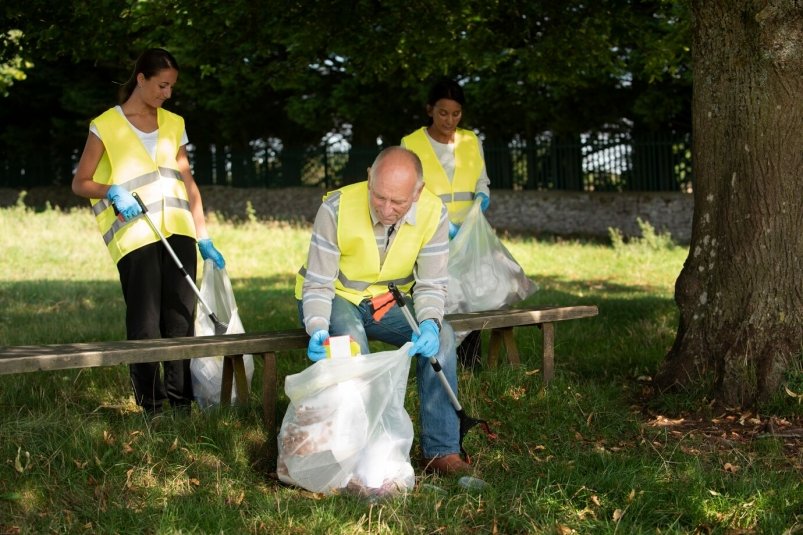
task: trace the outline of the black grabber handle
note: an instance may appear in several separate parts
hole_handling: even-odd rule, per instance
[[[459,412],[463,410],[446,377],[439,362],[434,355],[429,358],[430,365],[444,388],[449,399],[455,410]],[[406,301],[403,295],[398,289],[395,284],[392,282],[388,284],[388,288],[399,306],[414,333],[420,334],[420,330],[418,325],[409,309],[406,305]]]

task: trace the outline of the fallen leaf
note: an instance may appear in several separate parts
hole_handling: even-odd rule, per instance
[[[596,514],[591,508],[587,507],[582,510],[578,512],[578,516],[581,520],[585,520],[585,518],[590,516],[592,518],[596,520]]]
[[[623,516],[624,514],[623,510],[619,509],[615,509],[612,515],[612,520],[615,522],[619,522]]]
[[[735,473],[739,470],[739,467],[730,463],[725,463],[723,467],[723,468],[726,472]]]
[[[27,469],[30,464],[30,453],[27,451],[22,452],[21,447],[18,447],[17,455],[16,456],[14,465],[15,469],[18,473],[23,473]],[[21,456],[25,458],[26,461],[24,466],[21,460]]]
[[[240,491],[240,492],[237,496],[233,497],[228,497],[226,501],[227,504],[230,505],[238,506],[239,507],[242,503],[245,497],[244,491]]]
[[[131,468],[126,472],[126,479],[125,488],[130,489],[134,486],[131,482],[131,477],[133,474],[134,470],[135,469]]]
[[[627,500],[628,502],[632,502],[634,500],[636,493],[634,489],[632,489],[629,494],[628,493]]]
[[[178,448],[178,438],[176,437],[173,442],[169,448],[170,453]]]
[[[103,440],[105,444],[110,445],[114,444],[115,440],[113,435],[106,430],[104,430],[103,433]]]
[[[189,481],[189,483],[197,487],[201,486],[200,485],[200,481],[198,479],[194,478],[190,478]]]
[[[593,504],[598,507],[601,507],[601,502],[598,496],[596,495],[592,495],[590,499]]]
[[[576,533],[575,530],[567,526],[560,524],[559,523],[556,527],[556,532],[560,535],[570,535]]]
[[[708,492],[713,496],[721,496],[721,494],[714,490],[709,489]]]

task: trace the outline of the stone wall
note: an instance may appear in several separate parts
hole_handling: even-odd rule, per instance
[[[640,234],[637,218],[647,221],[658,231],[670,233],[677,243],[689,244],[693,209],[693,198],[691,194],[668,192],[589,193],[554,191],[546,192],[524,191],[492,191],[492,203],[486,215],[490,223],[497,228],[518,232],[530,232],[569,236],[608,237],[608,227],[620,229],[625,236],[636,236]]]
[[[657,192],[623,193],[591,193],[551,191],[515,191],[493,190],[491,206],[486,214],[490,223],[497,229],[526,234],[607,238],[609,227],[620,229],[625,236],[635,236],[639,234],[637,218],[647,221],[658,231],[668,231],[678,243],[688,244],[690,239],[693,204],[692,194]],[[324,190],[309,188],[259,189],[228,188],[220,186],[206,186],[201,188],[206,212],[217,212],[228,218],[242,219],[247,216],[249,202],[254,216],[261,219],[308,222],[313,221]],[[26,193],[25,204],[38,209],[47,204],[63,208],[87,205],[86,201],[78,198],[66,187],[34,188]],[[0,188],[0,208],[17,202],[19,191]]]

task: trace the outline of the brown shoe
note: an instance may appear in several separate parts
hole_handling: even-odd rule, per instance
[[[462,459],[459,454],[450,454],[443,456],[423,460],[425,472],[443,475],[465,474],[472,471],[472,467]]]

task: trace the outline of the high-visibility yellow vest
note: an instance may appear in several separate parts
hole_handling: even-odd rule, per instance
[[[400,223],[396,236],[387,252],[384,263],[380,266],[380,257],[369,208],[369,193],[366,181],[341,187],[337,229],[337,236],[340,253],[339,275],[335,282],[335,293],[355,304],[359,304],[364,299],[374,297],[388,291],[388,282],[394,282],[403,292],[409,292],[415,281],[413,271],[420,251],[437,231],[443,204],[436,196],[424,189],[416,203],[415,224]],[[306,263],[297,276],[295,297],[301,299]]]
[[[451,182],[439,161],[430,141],[426,134],[426,126],[402,138],[402,144],[407,148],[418,155],[422,163],[426,187],[441,199],[447,206],[450,221],[454,223],[462,223],[472,205],[477,181],[480,177],[484,164],[479,148],[479,141],[474,131],[458,128],[455,133],[455,172]]]
[[[137,192],[148,209],[148,213],[165,237],[178,234],[195,238],[195,228],[190,208],[188,195],[178,168],[176,157],[179,150],[185,123],[181,117],[161,108],[157,108],[158,136],[155,162],[151,157],[128,122],[116,109],[111,108],[93,120],[105,148],[104,153],[93,176],[93,181],[106,185],[118,184],[131,192]],[[125,255],[145,245],[158,241],[158,237],[142,217],[126,222],[119,221],[111,204],[106,198],[90,200],[100,231],[114,262],[118,262]]]

